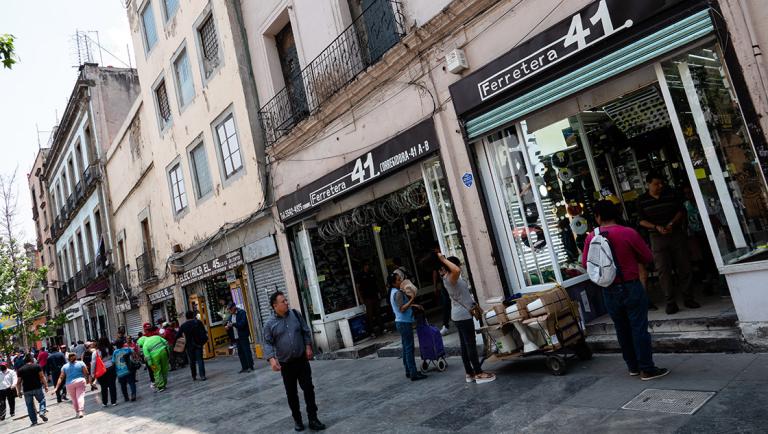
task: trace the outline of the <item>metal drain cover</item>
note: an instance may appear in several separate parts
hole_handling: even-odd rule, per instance
[[[620,408],[627,410],[647,411],[677,414],[685,414],[689,415],[693,414],[715,395],[715,392],[676,390],[646,389],[630,401]]]

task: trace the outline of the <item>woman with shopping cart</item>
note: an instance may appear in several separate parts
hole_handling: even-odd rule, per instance
[[[387,278],[387,283],[390,289],[390,304],[395,317],[395,325],[401,336],[402,348],[402,356],[407,378],[417,381],[428,377],[418,371],[415,365],[413,324],[415,320],[413,312],[414,308],[422,308],[418,305],[414,304],[415,294],[408,295],[400,289],[402,279],[398,273],[391,273]]]

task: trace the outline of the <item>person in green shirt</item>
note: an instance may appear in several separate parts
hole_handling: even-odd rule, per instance
[[[164,391],[166,387],[169,368],[169,363],[170,349],[167,342],[163,337],[157,335],[153,336],[142,336],[137,342],[142,351],[146,362],[152,370],[154,374],[155,385],[158,392]]]

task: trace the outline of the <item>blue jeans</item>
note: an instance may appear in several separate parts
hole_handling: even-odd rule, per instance
[[[250,345],[249,338],[248,336],[238,338],[237,343],[238,355],[241,365],[242,370],[254,369],[254,362]]]
[[[404,366],[406,371],[406,375],[413,377],[417,374],[414,351],[414,339],[412,323],[408,322],[395,322],[396,327],[401,336],[402,348],[402,357]]]
[[[189,344],[187,344],[186,351],[191,372],[193,379],[197,378],[198,371],[201,378],[203,378],[206,376],[205,371],[205,367],[203,357],[203,348]]]
[[[129,401],[132,398],[136,398],[136,371],[130,371],[128,374],[117,378],[120,385],[121,391],[124,397],[125,401]],[[128,391],[128,390],[130,387],[130,397]]]
[[[37,424],[37,412],[34,404],[34,400],[37,400],[39,405],[39,414],[44,415],[46,412],[46,404],[45,395],[42,388],[32,390],[23,392],[24,397],[27,410],[30,420],[33,424]]]
[[[619,344],[621,348],[624,360],[631,371],[651,371],[654,367],[652,355],[651,336],[648,330],[648,300],[644,289],[640,281],[636,280],[621,284],[615,284],[603,289],[604,301],[609,314],[614,324]]]

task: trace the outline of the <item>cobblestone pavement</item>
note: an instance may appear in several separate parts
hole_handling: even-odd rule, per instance
[[[664,354],[656,356],[657,365],[671,368],[672,374],[659,380],[642,381],[627,374],[620,357],[613,355],[599,355],[589,362],[573,361],[566,376],[556,377],[548,372],[540,358],[490,364],[484,367],[497,373],[498,381],[480,385],[465,383],[460,359],[450,358],[447,372],[431,372],[428,379],[418,382],[406,381],[401,360],[391,358],[350,360],[316,361],[312,362],[321,420],[329,426],[327,432],[367,433],[372,432],[532,432],[536,433],[575,432],[641,432],[666,433],[765,432],[768,420],[768,354]],[[139,398],[135,403],[124,403],[118,390],[119,406],[102,408],[98,391],[86,395],[86,418],[76,420],[70,402],[58,403],[49,395],[49,422],[30,428],[23,401],[18,399],[15,418],[0,423],[1,433],[213,433],[217,434],[291,432],[293,427],[279,374],[271,372],[262,361],[255,373],[238,374],[239,364],[235,358],[220,358],[206,364],[209,381],[193,382],[186,368],[171,373],[167,392],[154,393],[149,389],[146,371],[140,371]],[[646,388],[713,391],[717,394],[693,416],[623,410],[622,406]]]

